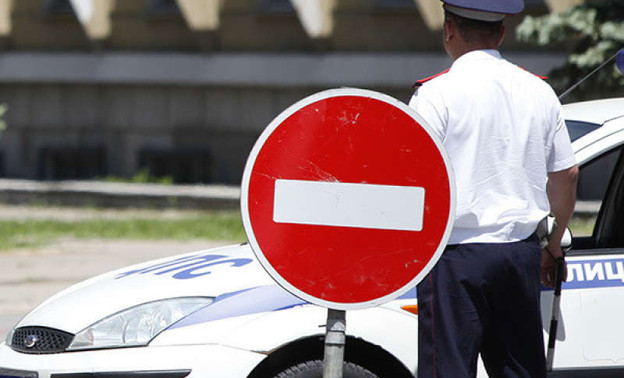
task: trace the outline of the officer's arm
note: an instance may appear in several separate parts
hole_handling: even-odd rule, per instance
[[[556,261],[553,259],[564,255],[561,246],[561,241],[566,228],[572,216],[576,200],[576,188],[578,177],[578,167],[576,166],[560,171],[548,173],[547,193],[551,207],[551,211],[555,216],[557,223],[557,227],[551,236],[549,244],[543,252],[542,263],[542,281],[546,287],[551,287],[554,285],[554,272],[556,268]]]

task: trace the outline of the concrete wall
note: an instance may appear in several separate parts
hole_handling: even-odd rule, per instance
[[[78,153],[88,160],[89,151],[102,150],[104,167],[96,174],[100,175],[131,176],[147,163],[141,164],[141,153],[180,154],[187,152],[207,154],[209,167],[205,167],[206,182],[238,183],[246,157],[260,131],[281,110],[304,95],[303,91],[275,91],[260,88],[237,89],[195,88],[155,85],[96,86],[92,85],[27,84],[2,87],[0,97],[11,109],[6,118],[10,126],[0,138],[0,150],[3,155],[5,175],[9,177],[48,179],[54,178],[54,167],[47,167],[42,159],[54,151],[81,149]],[[100,164],[95,160],[91,165]]]
[[[440,51],[441,3],[437,0],[309,0],[307,6],[295,6],[300,0],[81,0],[90,4],[89,12],[81,12],[71,6],[71,0],[0,0],[0,48],[12,50],[89,50],[93,49],[208,52],[223,51],[316,51]],[[579,0],[527,0],[524,15],[508,17],[507,47],[515,50],[532,48],[516,41],[513,30],[526,14],[537,15],[549,13],[549,8],[564,9]],[[315,34],[315,25],[306,27],[304,20],[309,20],[323,31]]]
[[[90,49],[90,42],[81,24],[73,12],[64,7],[54,7],[54,3],[38,0],[3,0],[5,4],[4,9],[10,13],[8,17],[10,24],[6,45],[9,49],[24,50],[81,50]]]
[[[172,175],[179,180],[238,184],[249,151],[258,135],[281,111],[306,96],[324,89],[345,86],[368,88],[383,92],[407,102],[412,92],[411,85],[416,79],[429,76],[451,62],[444,54],[220,54],[214,55],[114,53],[11,53],[0,56],[0,102],[10,106],[5,118],[9,126],[0,139],[0,173],[7,177],[38,179],[67,179],[109,175],[130,176],[147,166],[157,175]],[[511,57],[533,71],[546,72],[565,58],[559,54],[537,56],[523,53]]]
[[[275,116],[292,104],[317,90],[313,88],[189,88],[165,85],[144,85],[106,86],[71,84],[20,84],[0,87],[0,101],[7,103],[11,109],[6,116],[9,126],[0,139],[0,147],[4,176],[35,179],[74,178],[52,166],[50,153],[76,150],[74,159],[87,160],[93,153],[103,153],[102,161],[85,162],[85,175],[130,177],[149,163],[142,161],[142,154],[172,154],[171,159],[182,154],[208,155],[201,182],[239,184],[248,153],[259,134]]]
[[[39,179],[89,178],[106,175],[130,177],[146,166],[154,175],[173,175],[176,180],[238,184],[248,152],[261,130],[285,108],[308,95],[324,89],[345,86],[374,89],[408,102],[413,81],[435,74],[451,64],[441,47],[439,25],[439,0],[83,0],[79,3],[92,5],[81,10],[73,0],[0,0],[0,102],[10,106],[5,118],[10,126],[0,138],[0,177]],[[516,42],[511,31],[504,52],[521,65],[543,75],[562,62],[565,54],[536,52]],[[545,14],[550,10],[542,0],[526,0],[528,14]],[[510,31],[521,18],[514,16],[508,20]]]

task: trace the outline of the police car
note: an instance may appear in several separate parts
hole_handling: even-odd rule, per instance
[[[300,300],[276,285],[256,260],[249,246],[243,244],[166,258],[125,268],[96,277],[68,288],[44,302],[18,322],[0,348],[0,377],[80,378],[85,377],[151,377],[156,378],[207,377],[232,378],[301,377],[321,377],[326,310]],[[568,280],[563,286],[553,377],[621,376],[624,372],[624,327],[620,326],[624,301],[624,98],[567,105],[564,110],[581,172],[581,185],[588,180],[602,204],[592,235],[575,237],[568,258]],[[417,366],[417,306],[415,289],[380,307],[347,312],[347,336],[345,377],[413,377]],[[545,326],[549,323],[553,291],[543,289],[543,318]]]

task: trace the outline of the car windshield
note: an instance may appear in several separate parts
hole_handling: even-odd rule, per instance
[[[579,121],[571,121],[567,120],[566,123],[568,131],[571,141],[574,141],[579,138],[590,132],[595,130],[602,125],[597,124]]]

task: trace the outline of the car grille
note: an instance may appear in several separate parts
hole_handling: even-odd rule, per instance
[[[37,378],[39,373],[35,372],[21,371],[10,369],[5,369],[0,367],[0,378]]]
[[[42,327],[23,327],[15,330],[11,344],[12,349],[19,352],[33,354],[44,354],[64,352],[71,342],[73,338],[72,334],[54,329]]]

